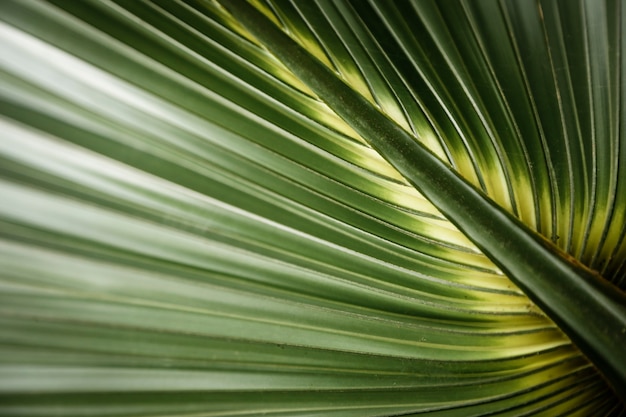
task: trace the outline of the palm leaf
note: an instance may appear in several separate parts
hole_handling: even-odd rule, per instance
[[[11,1],[0,2],[0,97],[2,101],[1,250],[0,414],[5,415],[371,415],[620,415],[625,409],[597,369],[622,393],[624,302],[620,289],[597,283],[588,295],[571,286],[575,301],[551,292],[566,282],[595,282],[596,272],[623,290],[626,254],[624,153],[623,8],[619,2],[443,2],[277,1],[252,3],[264,16],[236,1]],[[446,187],[417,174],[427,159],[452,178]],[[412,149],[403,166],[386,146],[400,135]],[[610,351],[594,349],[593,328],[601,328]],[[515,234],[532,238],[534,253],[507,238]],[[529,282],[528,268],[539,273],[536,285],[555,284],[543,293]],[[495,215],[508,219],[501,227],[473,221]],[[574,303],[590,308],[569,320]],[[551,280],[550,264],[567,271]],[[534,264],[525,257],[542,255]]]

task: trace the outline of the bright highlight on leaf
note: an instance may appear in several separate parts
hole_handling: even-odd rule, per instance
[[[448,212],[418,191],[344,114],[311,86],[326,80],[304,79],[236,13],[240,0],[27,0],[0,1],[0,357],[0,416],[207,416],[306,415],[333,416],[624,415],[623,392],[603,363],[625,362],[613,352],[586,358],[557,325],[515,285],[499,265],[508,265],[442,215]],[[338,80],[503,209],[552,242],[575,269],[579,261],[611,282],[616,322],[599,324],[617,330],[626,317],[622,291],[626,282],[626,142],[624,138],[626,87],[625,7],[618,1],[458,1],[257,0],[246,3],[262,13],[257,29],[268,24],[329,70],[329,79]],[[580,328],[594,321],[589,313]]]

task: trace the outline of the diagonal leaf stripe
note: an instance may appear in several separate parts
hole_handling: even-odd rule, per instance
[[[623,292],[626,262],[624,107],[623,9],[619,2],[389,1],[191,0],[5,0],[0,9],[0,416],[208,416],[305,415],[334,416],[623,415],[625,319]]]

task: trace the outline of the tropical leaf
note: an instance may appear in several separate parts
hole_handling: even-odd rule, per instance
[[[570,2],[534,1],[252,1],[6,0],[0,3],[0,86],[2,137],[0,144],[0,285],[0,415],[152,416],[279,415],[376,416],[426,414],[434,416],[511,415],[623,415],[624,343],[626,262],[626,150],[623,131],[625,91],[624,8],[619,0]],[[414,176],[430,160],[450,182]],[[385,147],[400,135],[410,140],[399,157]],[[507,236],[530,236],[531,246],[521,246]],[[490,226],[489,216],[507,219],[507,227]],[[598,273],[612,284],[596,284]]]

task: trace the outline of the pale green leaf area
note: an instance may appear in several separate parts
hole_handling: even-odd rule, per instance
[[[231,0],[2,0],[0,10],[0,416],[452,416],[626,416],[624,404],[597,369],[548,316],[520,290],[491,258],[410,183],[332,106],[230,13]],[[567,262],[586,265],[614,284],[616,293],[626,288],[626,105],[626,6],[621,0],[413,0],[256,0],[249,3],[360,96],[496,204],[556,245]]]

